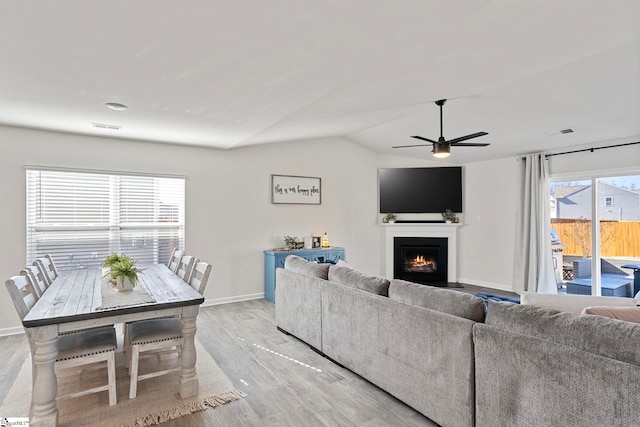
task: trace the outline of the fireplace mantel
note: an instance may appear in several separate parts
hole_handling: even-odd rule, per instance
[[[383,224],[385,231],[385,277],[390,279],[394,278],[394,237],[435,237],[448,238],[448,263],[447,274],[449,282],[457,282],[457,230],[460,224],[452,223],[396,223],[392,224]]]

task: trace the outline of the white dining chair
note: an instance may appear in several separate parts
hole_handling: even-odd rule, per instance
[[[106,361],[108,382],[104,385],[64,395],[57,396],[58,400],[78,397],[97,392],[108,391],[109,399],[109,406],[117,404],[116,389],[115,360],[115,351],[117,346],[115,329],[111,327],[91,330],[59,336],[57,342],[58,355],[55,366],[61,369],[86,365]],[[12,277],[5,281],[6,287],[21,321],[25,317],[38,299],[37,295],[28,277],[23,275]],[[29,331],[25,329],[31,350],[33,367],[33,356],[36,347]]]
[[[184,340],[182,333],[182,320],[178,318],[163,318],[161,319],[153,319],[134,322],[129,325],[128,340],[129,338],[128,362],[130,381],[130,387],[129,398],[134,399],[137,395],[137,386],[139,381],[141,381],[174,372],[179,372],[182,368],[180,356]],[[176,364],[171,368],[159,370],[139,375],[140,359],[143,353],[152,351],[154,355],[163,350],[166,352],[177,352],[178,356]],[[146,366],[157,366],[150,364]]]
[[[184,254],[184,251],[180,250],[177,249],[177,248],[173,250],[167,266],[172,272],[177,273],[180,262],[180,260]]]
[[[25,269],[20,271],[20,275],[27,277],[34,290],[39,298],[45,292],[48,287],[48,285],[41,271],[38,267],[34,266],[26,266]]]
[[[189,283],[193,269],[194,265],[200,260],[195,257],[187,255],[183,255],[180,260],[178,269],[176,273],[178,276],[186,282]]]
[[[47,284],[47,286],[51,285],[58,275],[58,271],[52,258],[48,253],[43,257],[39,257],[31,264],[39,268]]]
[[[197,291],[203,296],[210,275],[211,269],[211,264],[204,262],[197,262],[194,267],[192,271],[191,277],[188,283],[193,288]]]

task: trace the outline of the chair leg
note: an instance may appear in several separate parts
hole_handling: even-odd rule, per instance
[[[130,344],[129,341],[129,325],[126,321],[123,324],[123,339],[124,337],[123,344],[124,342],[123,348],[123,352],[126,353],[129,351]]]
[[[108,377],[109,406],[113,406],[117,403],[116,384],[115,361],[115,351],[111,351],[107,359]]]
[[[132,345],[130,348],[131,358],[130,365],[130,387],[129,398],[134,399],[137,395],[138,366],[140,349],[140,345]]]

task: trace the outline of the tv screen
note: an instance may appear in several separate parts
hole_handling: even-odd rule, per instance
[[[379,193],[380,213],[440,213],[447,209],[457,213],[462,213],[462,167],[437,167],[435,168],[379,168]]]

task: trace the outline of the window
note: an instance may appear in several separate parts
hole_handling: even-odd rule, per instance
[[[584,177],[585,179],[551,182],[549,189],[552,200],[551,227],[559,237],[562,249],[561,265],[556,273],[556,277],[562,277],[561,292],[583,294],[592,294],[614,296],[634,296],[633,279],[633,270],[622,266],[640,263],[640,191],[640,175],[624,175],[612,177]],[[595,268],[600,270],[594,274],[592,257],[596,259]],[[617,203],[614,207],[614,197]]]
[[[115,252],[124,253],[142,263],[166,262],[174,248],[184,248],[185,198],[185,178],[135,175],[36,168],[29,167],[26,172],[27,178],[27,258],[29,262],[46,254],[51,254],[59,270],[98,267],[108,255]]]

